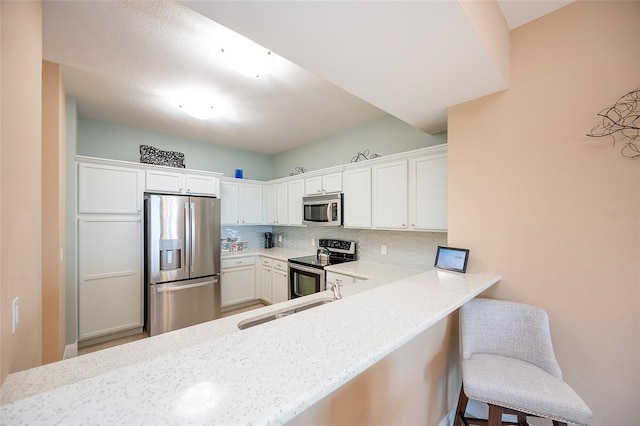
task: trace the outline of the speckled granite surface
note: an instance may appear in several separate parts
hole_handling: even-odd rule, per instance
[[[434,270],[420,273],[387,267],[374,271],[375,266],[353,263],[331,269],[371,279],[343,288],[344,299],[242,331],[236,327],[240,321],[303,303],[303,299],[293,300],[79,357],[10,375],[3,386],[0,422],[4,424],[208,424],[280,424],[292,418],[498,281],[501,277],[490,274],[459,274]],[[326,298],[330,293],[324,292],[307,298]]]

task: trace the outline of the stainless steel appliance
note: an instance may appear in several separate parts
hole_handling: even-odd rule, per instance
[[[323,291],[326,289],[326,277],[324,268],[327,266],[357,260],[356,247],[356,242],[352,241],[348,241],[327,239],[320,239],[318,254],[314,255],[288,259],[289,273],[290,298],[296,298]]]
[[[333,194],[312,196],[303,197],[303,218],[302,223],[307,225],[316,226],[341,226],[343,209],[342,203],[343,197],[342,192]]]
[[[145,194],[145,279],[146,283],[145,302],[146,309],[145,326],[150,336],[220,318],[220,202],[217,198],[153,194]]]

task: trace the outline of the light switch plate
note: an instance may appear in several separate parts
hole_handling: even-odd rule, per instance
[[[382,246],[381,244],[381,254],[383,255],[387,255],[387,245],[383,244]]]

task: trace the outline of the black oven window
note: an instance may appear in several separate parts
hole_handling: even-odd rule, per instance
[[[317,290],[316,289],[316,278],[300,274],[298,274],[298,294],[301,296],[305,296],[310,294],[314,294]]]

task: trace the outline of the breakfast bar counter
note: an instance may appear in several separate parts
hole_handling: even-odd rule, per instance
[[[281,424],[287,422],[415,337],[500,280],[499,275],[474,273],[461,274],[436,270],[422,272],[413,271],[410,276],[392,282],[373,277],[367,285],[353,284],[344,289],[345,298],[243,330],[238,329],[239,322],[297,306],[310,300],[330,298],[332,293],[324,292],[266,307],[67,360],[9,375],[2,388],[1,424],[222,424]]]

